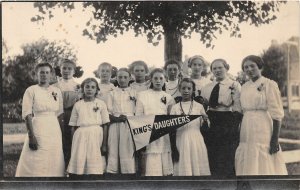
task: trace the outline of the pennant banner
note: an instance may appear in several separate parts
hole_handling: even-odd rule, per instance
[[[146,115],[142,116],[135,116],[127,117],[131,132],[132,137],[134,142],[136,151],[146,146],[152,142],[167,134],[188,123],[202,116],[200,115]]]

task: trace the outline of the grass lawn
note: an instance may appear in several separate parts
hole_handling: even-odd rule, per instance
[[[26,133],[27,131],[25,124],[26,123],[3,123],[3,133],[4,135],[9,134],[13,134]]]

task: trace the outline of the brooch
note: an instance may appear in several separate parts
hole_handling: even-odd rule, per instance
[[[166,104],[166,97],[164,95],[161,99],[161,102],[165,104]]]
[[[52,91],[52,95],[55,101],[57,101],[57,93],[53,92]]]

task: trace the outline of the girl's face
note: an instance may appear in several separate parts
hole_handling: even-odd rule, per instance
[[[243,65],[243,70],[247,75],[250,79],[252,79],[259,78],[261,75],[261,70],[260,70],[255,62],[248,60],[246,60]]]
[[[153,90],[161,91],[163,86],[165,82],[165,78],[163,74],[164,73],[156,72],[153,75],[153,76],[151,80],[153,85]]]
[[[51,70],[48,66],[44,66],[39,68],[38,67],[37,74],[39,84],[49,84],[50,80],[52,75]]]
[[[177,64],[172,64],[168,65],[166,69],[167,69],[167,73],[168,77],[169,80],[173,81],[177,79],[179,74],[179,69]]]
[[[60,69],[61,69],[61,72],[63,79],[67,80],[72,78],[74,74],[75,70],[74,69],[74,65],[70,63],[66,63],[62,64],[62,65]]]
[[[187,101],[191,100],[192,95],[193,91],[193,87],[192,83],[188,82],[185,82],[185,81],[181,83],[179,90],[181,92],[182,98],[183,100]]]
[[[101,82],[102,81],[108,82],[110,80],[111,76],[111,67],[107,65],[105,65],[101,66],[98,70],[98,74],[100,75]]]
[[[129,73],[125,71],[118,71],[117,75],[117,79],[118,83],[119,84],[121,88],[125,88],[129,86],[128,85],[130,78]]]
[[[137,82],[142,81],[146,80],[145,79],[146,71],[143,65],[136,65],[133,69],[133,73]]]
[[[227,73],[227,69],[224,66],[223,62],[221,61],[215,61],[214,63],[213,61],[212,67],[212,71],[214,75],[215,76],[217,81],[223,81],[221,80],[225,79]]]
[[[94,98],[96,96],[97,90],[97,84],[95,82],[91,81],[90,82],[86,82],[84,85],[84,89],[82,90],[84,90],[84,94],[86,98]]]
[[[204,66],[204,62],[200,59],[194,59],[191,64],[191,66],[192,74],[196,75],[200,75],[201,76],[202,71],[203,73]]]

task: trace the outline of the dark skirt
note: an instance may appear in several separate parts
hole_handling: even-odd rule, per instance
[[[208,153],[210,168],[212,176],[223,177],[227,178],[235,176],[234,161],[235,157],[235,152],[238,145],[239,129],[239,124],[236,120],[232,112],[227,112],[209,111],[207,113],[211,124],[206,137],[206,141]]]
[[[73,107],[66,109],[64,109],[64,126],[62,128],[62,134],[63,150],[65,163],[65,167],[67,168],[70,158],[71,154],[72,138],[72,128],[73,127],[69,126],[69,122],[71,115],[72,109]]]

